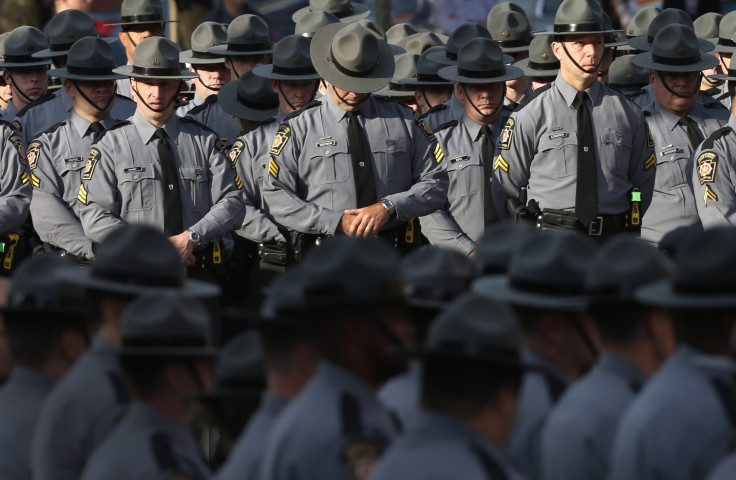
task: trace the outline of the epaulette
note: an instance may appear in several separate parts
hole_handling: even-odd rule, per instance
[[[510,114],[514,112],[515,110],[516,109],[512,108],[508,105],[503,105],[502,108],[502,110],[504,110]],[[517,107],[518,109],[518,106]]]
[[[244,131],[241,135],[244,135],[248,133],[258,129],[262,126],[272,123],[276,121],[276,117],[273,117],[266,120],[261,121],[252,126]]]
[[[299,109],[292,112],[284,118],[284,122],[285,121],[298,116],[302,113],[307,110],[321,105],[323,103],[318,100],[313,100]]]
[[[451,120],[440,125],[433,130],[434,134],[440,131],[448,128],[457,126],[459,122],[457,121],[459,120]]]
[[[186,123],[192,123],[203,128],[204,129],[218,136],[218,133],[210,127],[206,125],[198,120],[191,117],[187,116],[179,117],[180,120]]]
[[[42,134],[49,134],[54,132],[63,126],[66,125],[66,121],[63,121],[53,125],[37,136],[39,136]]]
[[[407,108],[411,109],[412,108],[408,106],[399,101],[396,97],[387,96],[383,95],[373,95],[374,97],[375,98],[381,101],[395,103],[405,108]]]
[[[109,129],[107,129],[96,135],[93,139],[92,143],[93,145],[97,143],[103,138],[106,133],[113,130],[132,123],[130,120],[121,120],[112,125]]]
[[[712,149],[715,141],[732,131],[731,127],[726,126],[719,129],[713,132],[703,143],[702,148],[703,150],[708,149]]]
[[[536,89],[528,96],[521,101],[515,110],[515,113],[519,111],[527,105],[533,100],[544,92],[548,90],[552,87],[552,82],[545,85]]]
[[[187,114],[187,115],[199,113],[210,107],[209,106],[217,101],[217,94],[212,94],[205,99],[203,103],[199,105],[192,108]]]
[[[437,111],[442,110],[448,108],[447,104],[441,103],[443,104],[439,104],[432,107],[426,112],[418,116],[419,119],[423,119],[427,117],[429,115]]]
[[[16,117],[21,117],[25,115],[29,109],[46,102],[54,98],[54,93],[49,93],[33,101],[28,104],[16,114]]]

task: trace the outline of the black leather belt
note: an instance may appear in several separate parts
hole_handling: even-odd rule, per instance
[[[628,212],[612,215],[600,215],[593,220],[588,226],[579,221],[573,212],[569,212],[558,210],[543,209],[537,220],[537,226],[543,229],[569,229],[581,231],[592,237],[605,236],[611,235],[628,231],[629,223],[629,217]]]

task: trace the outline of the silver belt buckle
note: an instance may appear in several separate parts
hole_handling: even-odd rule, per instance
[[[599,216],[592,220],[588,227],[588,232],[589,236],[601,236],[603,228],[603,216]]]

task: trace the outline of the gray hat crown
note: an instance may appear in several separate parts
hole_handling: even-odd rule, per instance
[[[715,12],[707,12],[694,20],[693,25],[696,36],[705,39],[717,39],[719,35],[719,26],[723,15]]]
[[[719,26],[719,33],[718,35],[720,43],[725,41],[725,45],[733,46],[728,43],[731,39],[736,33],[736,10],[728,13],[722,17]]]
[[[71,48],[67,56],[67,72],[71,74],[86,75],[94,76],[109,75],[112,73],[112,69],[116,67],[115,56],[113,49],[109,43],[99,38],[91,37],[86,37],[76,42]]]
[[[133,72],[145,75],[146,71],[163,73],[164,71],[171,72],[172,75],[177,75],[181,70],[179,60],[179,47],[174,42],[162,37],[148,37],[140,42],[136,48],[134,53]]]
[[[627,38],[631,38],[643,35],[647,35],[650,25],[655,18],[659,15],[660,11],[658,8],[649,6],[641,9],[634,15],[627,26],[625,33]]]
[[[31,26],[23,26],[13,29],[5,39],[3,59],[5,63],[32,63],[39,60],[32,58],[32,54],[48,48],[46,38],[42,32],[36,28]]]
[[[489,17],[488,25],[488,29],[493,39],[504,49],[529,46],[532,36],[532,30],[530,24],[526,15],[512,11],[510,12],[502,12],[492,17]]]
[[[693,26],[693,22],[690,16],[685,12],[679,9],[667,8],[657,15],[651,23],[647,32],[647,37],[648,43],[652,44],[658,33],[664,28],[672,24],[677,24],[684,25],[694,31]]]
[[[314,11],[306,14],[299,18],[295,23],[295,34],[310,38],[322,27],[334,23],[339,23],[341,19],[330,13],[322,11]]]
[[[701,53],[698,47],[697,38],[693,30],[685,25],[677,24],[672,24],[666,26],[659,31],[654,39],[652,46],[652,57],[654,62],[677,65],[685,65],[695,63],[701,60]]]
[[[246,332],[236,336],[226,343],[221,350],[217,361],[216,374],[217,383],[232,386],[263,385],[266,380],[266,369],[260,335],[256,332]]]
[[[408,37],[421,33],[419,29],[413,25],[408,23],[399,23],[390,27],[386,32],[386,38],[388,42],[394,44],[399,45],[399,42]]]
[[[488,226],[477,243],[475,255],[473,261],[478,275],[501,274],[506,272],[513,252],[524,240],[537,233],[537,229],[527,223],[521,222],[498,222]],[[533,43],[539,39],[546,39],[550,37],[535,37]]]
[[[454,298],[466,290],[472,277],[472,270],[467,257],[457,251],[436,247],[426,247],[408,254],[402,263],[407,296],[411,299],[419,299],[439,301],[448,301]]]
[[[46,29],[49,42],[49,47],[52,52],[59,51],[68,51],[75,42],[81,38],[97,36],[93,20],[87,13],[74,9],[61,11],[50,20]]]
[[[354,14],[354,8],[352,2],[349,0],[309,0],[309,9],[312,11],[324,11],[332,14],[340,18]]]
[[[430,48],[438,46],[444,46],[446,41],[436,33],[432,32],[422,32],[405,38],[396,44],[404,49],[409,53],[414,53],[420,55]]]
[[[195,55],[212,55],[208,53],[209,48],[227,43],[227,27],[223,24],[208,21],[201,24],[195,29],[191,36],[191,49]]]
[[[282,325],[293,327],[303,327],[307,325],[304,313],[305,303],[301,282],[301,268],[297,266],[285,271],[272,282],[269,295],[264,300],[261,307],[260,314],[264,325]]]
[[[409,83],[417,85],[451,85],[451,82],[439,76],[439,71],[447,65],[433,59],[434,54],[444,56],[445,46],[436,46],[428,49],[421,54],[417,62],[416,69],[416,77],[407,79],[400,80],[400,83]]]
[[[255,75],[251,69],[240,76],[237,81],[237,99],[239,103],[260,110],[268,110],[279,106],[279,101],[278,96],[273,90],[268,79]]]
[[[606,30],[604,22],[603,13],[600,5],[597,0],[564,0],[560,5],[555,16],[554,25],[553,29],[555,33],[581,33],[602,31]]]
[[[493,81],[492,78],[504,76],[507,72],[506,59],[502,50],[494,41],[487,38],[477,38],[467,42],[459,51],[457,65],[445,67],[439,74],[446,79],[457,81],[471,81],[476,78],[478,83],[483,83],[489,81]]]
[[[227,32],[227,42],[228,48],[240,51],[242,48],[243,54],[247,54],[248,50],[254,51],[268,49],[273,46],[269,27],[265,20],[256,15],[248,14],[238,16],[238,17],[230,23]]]
[[[394,57],[395,67],[395,73],[389,85],[383,89],[376,92],[379,95],[385,95],[397,97],[411,96],[416,88],[408,84],[400,82],[402,80],[416,77],[416,65],[420,55],[409,53],[403,53]]]
[[[635,55],[625,55],[620,57],[616,58],[609,69],[609,85],[625,93],[628,93],[640,89],[649,84],[649,70],[645,68],[635,65],[631,62]]]
[[[537,69],[544,69],[539,66],[554,66],[559,69],[560,62],[554,54],[551,47],[552,39],[550,36],[538,36],[533,39],[530,45],[529,53],[530,67]]]
[[[8,294],[7,305],[7,310],[39,311],[37,312],[67,310],[71,312],[80,310],[85,301],[84,291],[76,286],[59,277],[59,272],[76,268],[73,264],[65,258],[52,255],[33,256],[29,261],[22,263],[13,274]]]
[[[156,23],[164,21],[163,11],[163,7],[160,0],[124,0],[121,6],[121,17],[123,23]]]
[[[458,27],[450,36],[445,47],[448,58],[457,62],[459,51],[468,41],[479,38],[483,38],[492,39],[490,32],[482,26],[473,22],[466,22]]]
[[[333,62],[352,73],[358,76],[371,71],[378,61],[379,45],[380,39],[375,32],[358,23],[354,23],[348,25],[337,33],[332,41],[331,50],[333,58]]]
[[[284,38],[276,44],[274,48],[272,65],[273,64],[274,73],[290,74],[289,73],[302,75],[316,73],[311,59],[310,50],[311,40],[305,37],[297,35],[292,35]]]

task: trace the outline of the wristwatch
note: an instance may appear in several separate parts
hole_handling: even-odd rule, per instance
[[[190,229],[187,229],[186,232],[188,233],[189,239],[196,247],[200,246],[202,242],[201,236],[197,233]]]
[[[382,198],[384,199],[381,199],[381,203],[386,210],[388,211],[389,215],[393,217],[394,216],[396,215],[396,209],[392,202],[386,198]]]

